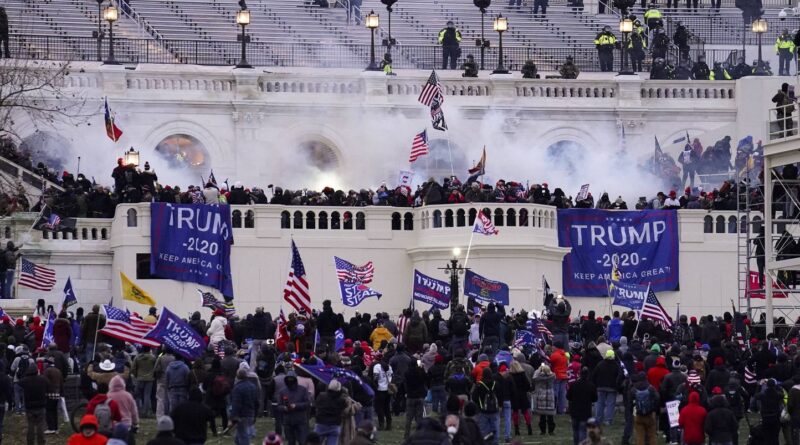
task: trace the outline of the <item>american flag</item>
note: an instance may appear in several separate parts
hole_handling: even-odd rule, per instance
[[[751,370],[749,366],[744,367],[744,379],[743,379],[745,384],[755,384],[756,382],[756,374]]]
[[[483,212],[478,212],[478,215],[473,226],[473,232],[489,236],[490,235],[495,235],[499,233],[499,230],[496,229],[490,218],[483,214]]]
[[[106,315],[106,324],[99,332],[105,335],[125,341],[134,344],[140,344],[144,346],[155,347],[160,346],[160,343],[151,339],[145,339],[144,336],[154,327],[137,316],[133,315],[127,310],[124,311],[109,305],[103,305],[104,311]]]
[[[366,284],[371,283],[374,275],[374,267],[372,262],[370,261],[364,265],[359,267],[343,259],[334,256],[335,264],[337,271],[337,276],[340,282]]]
[[[218,300],[214,295],[209,292],[204,292],[198,288],[197,290],[201,297],[201,303],[202,307],[206,307],[213,310],[218,309],[222,309],[225,313],[225,317],[230,317],[236,314],[235,308],[233,302],[227,302]]]
[[[311,301],[308,282],[307,283],[305,269],[296,245],[293,240],[291,244],[292,255],[292,259],[286,284],[284,290],[284,300],[299,312],[311,313]]]
[[[658,300],[654,291],[650,289],[643,305],[641,316],[642,319],[647,318],[651,319],[654,323],[660,326],[665,330],[671,330],[673,325],[673,321]]]
[[[4,309],[0,308],[0,322],[2,322],[6,317],[8,318],[10,323],[13,324],[15,324],[16,320],[11,316],[4,311]]]
[[[702,380],[701,376],[699,375],[698,371],[697,371],[693,369],[689,370],[687,376],[687,380],[689,384],[701,384]]]
[[[550,340],[552,340],[553,336],[552,332],[548,329],[543,320],[534,317],[531,321],[531,331],[536,332],[541,336],[545,337]]]
[[[54,230],[59,226],[61,222],[61,219],[58,214],[52,213],[49,217],[47,222],[44,227]]]
[[[426,130],[423,130],[421,133],[417,134],[413,140],[412,145],[409,161],[411,163],[417,160],[421,156],[429,154],[429,150],[428,139]]]
[[[438,97],[439,104],[443,104],[444,99],[438,77],[434,70],[431,74],[418,98],[418,102],[430,107],[433,100]]]
[[[514,346],[518,348],[523,347],[527,345],[532,345],[536,343],[536,336],[533,332],[525,330],[520,329],[516,331],[515,337]]]
[[[56,282],[56,275],[54,270],[43,266],[40,266],[22,257],[21,264],[21,270],[19,282],[20,285],[43,291],[52,291],[53,288]]]

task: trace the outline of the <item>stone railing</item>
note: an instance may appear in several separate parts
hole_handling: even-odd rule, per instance
[[[656,80],[643,83],[641,90],[641,99],[710,99],[735,100],[735,88],[733,82],[707,81],[660,81]]]

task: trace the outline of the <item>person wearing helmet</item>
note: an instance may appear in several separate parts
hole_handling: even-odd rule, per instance
[[[776,53],[779,57],[779,75],[784,76],[790,76],[790,63],[794,55],[795,47],[794,41],[790,35],[788,29],[784,29],[778,37],[774,45]]]
[[[652,55],[654,59],[659,58],[665,58],[670,45],[670,40],[663,28],[656,28],[653,38],[652,45]]]
[[[456,27],[452,21],[448,21],[445,28],[442,29],[438,34],[438,43],[442,45],[443,60],[442,67],[443,70],[448,69],[448,59],[449,61],[449,69],[456,69],[457,64],[457,60],[460,56],[460,43],[462,39],[461,31]]]
[[[644,14],[644,18],[649,32],[651,32],[658,27],[658,23],[662,20],[662,14],[655,3],[651,3],[649,8]],[[642,4],[642,8],[644,8],[644,4]]]
[[[559,73],[563,79],[577,79],[580,72],[578,66],[574,64],[573,57],[568,55],[564,64],[559,67]]]
[[[604,72],[609,72],[613,70],[613,52],[617,45],[617,38],[611,31],[611,26],[606,25],[600,33],[598,33],[594,41],[596,47],[598,52],[598,56],[600,64],[600,70]]]
[[[632,68],[634,72],[642,72],[643,70],[642,63],[645,57],[645,53],[647,48],[647,35],[645,34],[640,22],[637,19],[634,23],[634,29],[630,36],[628,44],[628,51],[627,53],[631,60]]]
[[[699,55],[696,63],[692,67],[691,75],[691,79],[698,80],[709,80],[711,73],[710,69],[706,62],[705,55]]]
[[[675,44],[679,49],[680,53],[680,59],[681,61],[690,59],[689,58],[690,47],[689,43],[690,33],[686,27],[681,23],[683,22],[678,21],[675,31],[673,35],[673,40]]]

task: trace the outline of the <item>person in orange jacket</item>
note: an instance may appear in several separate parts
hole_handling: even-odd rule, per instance
[[[87,414],[82,417],[79,428],[80,432],[73,434],[67,441],[66,445],[105,445],[108,441],[107,437],[98,432],[98,423],[96,417],[90,414]]]
[[[569,356],[563,349],[564,346],[559,340],[553,343],[554,349],[550,356],[551,368],[555,376],[554,387],[556,406],[558,415],[566,413],[567,402],[566,398],[568,377]]]

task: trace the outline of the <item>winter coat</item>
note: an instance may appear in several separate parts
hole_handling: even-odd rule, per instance
[[[786,408],[791,418],[791,423],[793,427],[800,427],[800,385],[794,385],[790,390],[788,395],[788,399],[787,403]]]
[[[220,316],[215,316],[211,322],[209,328],[208,326],[207,334],[209,338],[209,343],[213,345],[225,339],[225,327],[227,324],[227,318]]]
[[[108,439],[104,436],[102,434],[96,433],[92,436],[88,438],[83,436],[81,431],[70,436],[65,445],[105,445]],[[83,416],[80,422],[80,427],[91,425],[97,430],[98,422],[95,416],[87,414]]]
[[[383,340],[390,341],[393,337],[387,328],[383,326],[377,326],[370,335],[369,339],[372,344],[372,348],[376,350],[380,348],[381,343]]]
[[[342,413],[348,405],[342,393],[328,390],[319,394],[315,402],[316,414],[315,418],[318,425],[339,426],[341,422]]]
[[[530,400],[529,393],[531,390],[531,384],[525,372],[512,373],[510,374],[513,381],[515,390],[511,401],[513,410],[526,410],[530,409]]]
[[[121,422],[130,426],[139,424],[139,415],[136,402],[131,394],[126,391],[126,386],[125,381],[119,374],[111,379],[107,396],[110,399],[116,402],[119,408],[121,418]]]
[[[647,372],[647,379],[650,385],[654,387],[658,391],[660,391],[660,387],[663,380],[669,372],[666,367],[666,363],[664,357],[658,357],[656,361],[656,365]]]
[[[72,330],[70,321],[65,318],[57,318],[53,326],[53,333],[54,341],[58,349],[59,350],[64,353],[69,353],[70,349],[70,344],[72,337]]]
[[[561,380],[567,380],[567,375],[568,359],[564,350],[557,347],[550,356],[551,367],[556,379]]]
[[[307,417],[311,402],[308,392],[306,389],[298,385],[295,389],[290,389],[286,387],[280,390],[277,395],[277,403],[275,406],[276,410],[283,413],[283,421],[287,424],[299,424],[307,422]],[[294,410],[289,410],[287,404],[295,404]]]
[[[592,383],[599,389],[608,389],[615,390],[618,388],[622,378],[622,373],[619,365],[617,361],[613,359],[606,359],[597,365],[592,374]]]
[[[705,440],[704,426],[707,413],[706,409],[700,405],[700,399],[699,394],[695,392],[691,392],[689,396],[689,404],[679,411],[679,425],[683,430],[683,437],[684,443],[691,444],[703,444]]]
[[[579,421],[587,421],[593,414],[592,405],[598,398],[596,388],[588,379],[579,379],[569,387],[566,397],[569,402],[571,417]]]
[[[732,442],[733,435],[738,429],[739,425],[732,411],[726,405],[724,396],[718,395],[712,398],[710,404],[710,409],[707,414],[704,424],[705,433],[707,434],[710,442],[715,443],[727,443]]]
[[[257,413],[259,403],[258,398],[258,389],[254,383],[246,379],[237,382],[233,388],[230,399],[230,415],[233,420],[237,420],[240,418],[254,418]]]
[[[150,352],[138,354],[134,360],[132,365],[131,376],[138,381],[154,381],[154,371],[156,359]]]
[[[165,383],[169,391],[180,390],[187,391],[189,382],[189,367],[183,362],[179,360],[175,360],[169,364],[166,370],[165,377]]]
[[[554,374],[545,375],[538,370],[534,374],[533,382],[534,384],[534,393],[533,400],[534,404],[533,409],[534,414],[545,415],[555,415],[556,407],[554,393],[553,389],[555,378]]]

